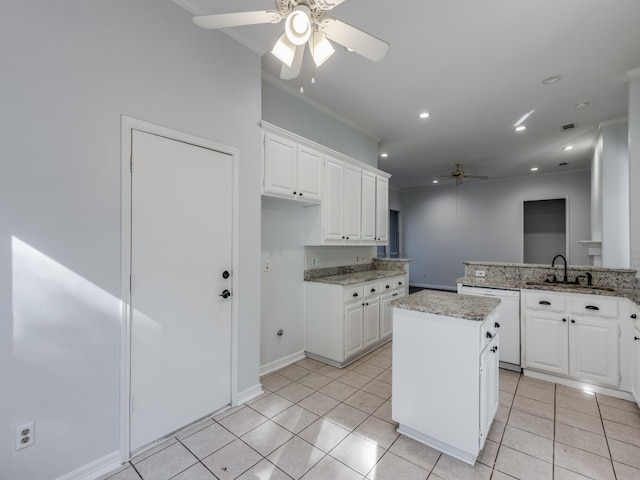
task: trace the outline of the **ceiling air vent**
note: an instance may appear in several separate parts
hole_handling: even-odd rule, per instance
[[[569,130],[575,128],[575,124],[574,123],[570,123],[568,124],[562,125],[562,127],[561,127],[563,131]]]

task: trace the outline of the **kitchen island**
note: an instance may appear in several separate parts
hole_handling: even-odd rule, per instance
[[[501,300],[444,292],[424,290],[392,302],[394,329],[393,352],[392,419],[399,423],[398,432],[473,465],[485,441],[498,406],[498,358],[497,309]]]

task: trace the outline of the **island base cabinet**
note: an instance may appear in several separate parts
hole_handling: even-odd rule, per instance
[[[398,432],[473,465],[484,443],[497,408],[498,388],[498,365],[497,354],[498,338],[493,328],[497,316],[493,313],[484,322],[437,315],[398,308],[393,308],[393,352],[392,417],[399,425]],[[481,333],[493,340],[487,341],[481,337]]]
[[[632,350],[633,354],[632,359],[632,394],[639,407],[640,405],[640,329],[635,328],[633,331],[633,343]]]

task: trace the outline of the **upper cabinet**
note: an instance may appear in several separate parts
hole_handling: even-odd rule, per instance
[[[313,203],[318,203],[322,200],[323,172],[323,155],[312,149],[289,140],[269,133],[264,133],[263,185],[263,194]]]
[[[366,164],[357,161],[278,128],[265,123],[262,194],[305,203],[305,245],[386,245],[388,241],[389,215],[388,192],[390,175]]]

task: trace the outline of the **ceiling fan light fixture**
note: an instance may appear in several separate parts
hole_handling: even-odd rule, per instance
[[[285,32],[279,39],[274,46],[271,52],[277,58],[283,63],[289,67],[291,67],[295,56],[296,51],[296,47],[288,38],[287,34]]]
[[[287,18],[285,24],[285,33],[290,42],[296,45],[303,45],[310,38],[312,30],[312,25],[310,19],[310,9],[304,5],[297,5]]]
[[[335,51],[333,47],[330,42],[323,33],[319,32],[314,32],[312,39],[309,44],[311,52],[312,57],[316,66],[316,67],[320,67],[323,63],[331,57]]]

